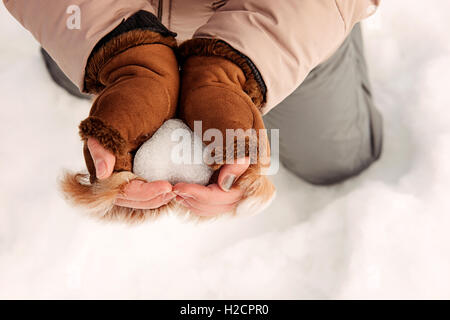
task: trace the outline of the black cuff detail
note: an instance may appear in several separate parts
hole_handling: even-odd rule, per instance
[[[104,45],[112,39],[116,37],[129,31],[136,30],[136,29],[143,30],[147,30],[158,33],[165,37],[176,37],[177,34],[169,30],[160,22],[156,16],[149,12],[141,10],[136,13],[127,19],[122,21],[116,28],[104,37],[97,43],[92,52],[91,56],[95,53]]]

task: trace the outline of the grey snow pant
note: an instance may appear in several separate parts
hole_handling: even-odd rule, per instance
[[[328,60],[314,69],[297,89],[279,105],[270,111],[264,118],[267,129],[280,129],[280,160],[286,168],[305,180],[314,184],[329,184],[336,183],[358,174],[379,158],[381,152],[382,132],[382,118],[373,104],[363,50],[363,45],[360,25],[358,24],[336,53]],[[56,83],[75,96],[89,98],[89,96],[80,93],[77,87],[68,79],[49,55],[42,48],[42,54],[48,70]]]
[[[382,118],[373,103],[366,64],[364,56],[361,29],[359,23],[346,40],[333,56],[325,62],[314,69],[297,89],[281,103],[265,115],[264,119],[267,129],[279,129],[280,141],[280,161],[287,169],[310,183],[324,185],[340,182],[358,174],[380,157],[382,145]]]

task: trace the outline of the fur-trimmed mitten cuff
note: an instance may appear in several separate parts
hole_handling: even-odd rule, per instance
[[[234,49],[225,42],[215,39],[193,39],[183,43],[180,47],[181,66],[182,70],[180,102],[179,111],[182,119],[194,130],[194,121],[202,121],[202,134],[209,129],[216,129],[222,133],[223,143],[217,155],[217,141],[214,141],[216,145],[214,158],[216,162],[215,169],[220,168],[220,163],[228,162],[244,156],[251,157],[251,163],[249,170],[237,181],[237,185],[246,191],[245,198],[253,197],[256,203],[267,203],[274,193],[274,187],[261,171],[264,166],[268,166],[269,146],[260,109],[265,99],[265,85],[258,71],[249,58]],[[229,129],[234,130],[232,135],[228,135]],[[233,137],[230,142],[229,136]]]

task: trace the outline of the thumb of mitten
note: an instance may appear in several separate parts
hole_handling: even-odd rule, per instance
[[[87,167],[91,177],[95,177],[100,180],[110,177],[114,169],[115,164],[116,160],[115,156],[109,151],[102,146],[95,138],[89,138],[86,143],[84,149],[84,154]]]

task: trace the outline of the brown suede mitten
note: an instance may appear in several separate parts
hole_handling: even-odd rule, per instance
[[[182,68],[180,103],[179,110],[181,118],[194,130],[194,121],[202,121],[202,134],[209,129],[218,129],[223,135],[223,149],[220,155],[213,157],[218,161],[214,167],[216,169],[220,168],[220,162],[230,161],[229,155],[233,155],[234,159],[244,156],[251,156],[249,145],[252,138],[244,135],[245,146],[238,146],[234,140],[227,142],[227,129],[240,129],[244,130],[253,129],[256,134],[257,156],[253,161],[249,169],[236,184],[247,191],[246,197],[259,197],[262,203],[271,198],[274,192],[273,186],[267,178],[260,173],[263,166],[268,166],[269,147],[265,130],[260,108],[264,100],[264,85],[251,61],[222,41],[213,39],[194,39],[183,43],[180,47],[181,64]],[[265,163],[260,161],[263,156]],[[208,141],[204,141],[207,146]],[[231,153],[229,148],[233,148]]]
[[[132,164],[134,153],[142,143],[149,139],[158,128],[168,119],[173,118],[176,110],[179,86],[179,73],[178,64],[173,49],[176,45],[175,39],[171,37],[164,37],[157,33],[146,30],[133,30],[117,37],[108,42],[90,58],[86,71],[86,88],[88,92],[99,94],[92,107],[89,117],[80,124],[80,134],[85,142],[84,153],[87,167],[91,177],[91,182],[95,181],[95,168],[86,143],[88,137],[94,137],[107,149],[111,151],[116,157],[115,172],[132,171]]]
[[[193,129],[195,121],[202,121],[202,131],[204,132],[209,129],[219,129],[224,137],[223,149],[236,147],[233,153],[236,157],[237,147],[225,141],[227,129],[240,129],[244,130],[253,129],[259,135],[259,130],[265,128],[259,109],[263,101],[263,96],[261,88],[250,69],[246,60],[224,42],[211,39],[192,39],[181,45],[180,49],[182,60],[182,79],[179,111],[182,119]],[[248,157],[248,145],[245,152]],[[260,138],[265,140],[265,136]],[[225,158],[225,149],[223,154]]]

